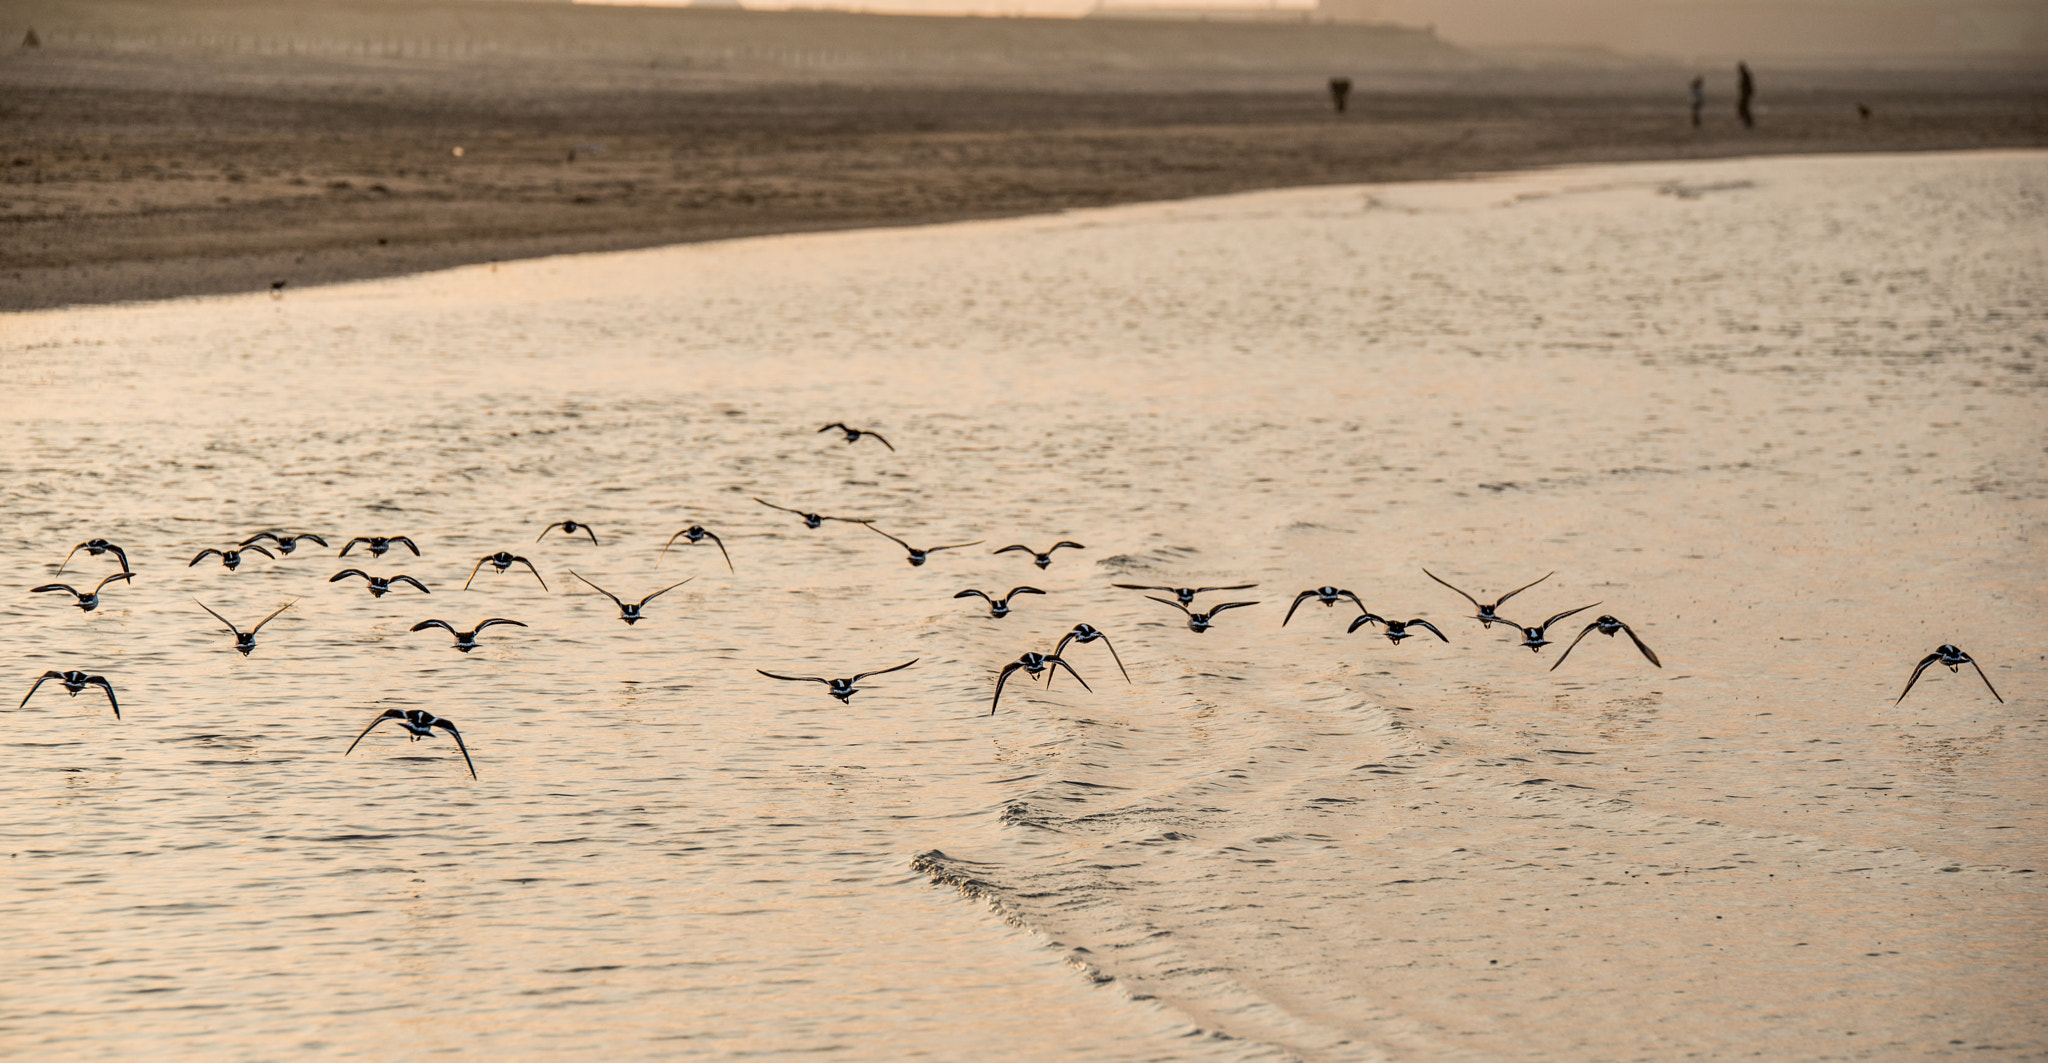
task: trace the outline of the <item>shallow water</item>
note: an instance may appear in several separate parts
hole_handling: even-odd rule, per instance
[[[0,317],[6,563],[27,590],[92,535],[126,545],[139,576],[87,615],[51,594],[0,604],[0,641],[27,684],[49,667],[106,674],[125,714],[47,684],[12,718],[0,1047],[65,1058],[431,1054],[1033,1059],[1870,1057],[2043,1054],[2043,620],[2043,155],[1989,154],[1649,164],[1438,184],[1294,191],[937,228],[802,236],[517,263],[319,290]],[[1580,604],[1631,622],[1665,664],[1593,635],[1555,672],[1423,575],[1422,566],[1484,598],[1556,571],[1501,612],[1531,622]],[[415,538],[423,557],[300,550],[229,571],[188,557],[267,528]],[[1098,643],[1068,652],[1093,691],[1012,681],[991,717],[994,669],[1084,621],[1110,633],[1132,682]],[[1206,635],[1118,583],[1259,583]],[[1311,602],[1279,627],[1295,591],[1329,582],[1355,590],[1377,612],[1444,628],[1396,646]],[[388,723],[341,754],[378,711],[422,707],[461,725],[479,780],[444,736],[413,746]],[[865,519],[918,545],[988,540],[910,568],[898,547],[853,523],[809,529],[751,499]],[[1912,663],[1942,641],[1965,646],[2006,700],[1938,667],[1894,707]],[[842,676],[915,658],[915,667],[866,681],[850,705],[753,670]],[[467,656],[413,622],[511,617]],[[291,600],[246,660],[194,598],[245,626]],[[346,566],[420,577],[432,596],[325,581]],[[480,556],[503,548],[533,559],[549,590],[519,569],[461,585]],[[630,600],[684,579],[631,627],[572,571]],[[1001,621],[953,592],[1039,586]],[[994,546],[1080,540],[1044,571]],[[698,521],[724,537],[732,571],[712,547],[661,544]],[[813,431],[838,419],[884,432],[898,450]],[[536,534],[563,518],[593,523],[600,543]],[[80,552],[61,579],[95,581],[114,566]]]

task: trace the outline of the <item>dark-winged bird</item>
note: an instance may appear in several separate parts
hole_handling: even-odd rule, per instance
[[[1627,624],[1610,615],[1602,615],[1583,629],[1562,654],[1551,670],[1555,671],[1564,661],[1580,641],[1588,634],[1596,630],[1611,637],[1618,633],[1626,633],[1643,656],[1655,666],[1661,668],[1661,663],[1657,656],[1633,631]]]
[[[235,639],[235,648],[245,657],[250,655],[256,647],[255,639],[257,634],[263,626],[294,604],[298,599],[288,602],[260,621],[248,632],[242,632],[230,621],[195,598],[195,603],[227,627]]]
[[[1479,602],[1476,598],[1423,569],[1426,576],[1459,594],[1473,604],[1477,612],[1474,618],[1481,621],[1483,627],[1489,628],[1493,622],[1509,623],[1497,614],[1498,607],[1514,596],[1548,579],[1554,572],[1548,573],[1544,576],[1502,596],[1494,602],[1489,604]]]
[[[1928,667],[1935,664],[1946,665],[1952,673],[1959,672],[1960,665],[1967,663],[1975,669],[1997,701],[2002,704],[2003,700],[1978,664],[1971,656],[1953,644],[1943,644],[1919,662],[1895,703],[1900,703]]]
[[[120,719],[120,712],[113,688],[105,676],[89,675],[81,671],[52,671],[47,671],[33,685],[18,707],[25,707],[27,701],[45,681],[56,678],[73,697],[90,685],[96,685],[103,688],[115,717]]]
[[[461,734],[453,722],[420,709],[401,710],[388,708],[369,724],[345,752],[345,757],[380,723],[387,719],[395,719],[409,734],[409,741],[416,742],[423,738],[431,737],[435,726],[444,729],[457,743],[473,779],[477,779],[477,774]]]
[[[782,675],[757,669],[758,673],[773,679],[788,681],[814,681],[826,685],[828,693],[844,703],[850,703],[850,697],[859,690],[853,685],[870,676],[889,673],[909,667],[922,658],[917,658],[896,666],[857,674],[849,678],[834,678]]]
[[[62,591],[72,594],[76,599],[75,603],[82,611],[89,612],[98,608],[100,593],[107,583],[116,580],[131,580],[134,574],[130,571],[123,571],[106,576],[90,591],[82,592],[67,584],[53,583],[31,588],[31,593]]]

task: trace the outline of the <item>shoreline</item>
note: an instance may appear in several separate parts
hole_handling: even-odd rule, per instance
[[[0,171],[0,312],[330,284],[508,260],[675,245],[753,236],[933,224],[1286,188],[1465,178],[1555,166],[1818,154],[2048,147],[2048,122],[2025,75],[1972,75],[1939,92],[1918,75],[1784,76],[1755,131],[1740,128],[1728,100],[1713,96],[1703,129],[1692,129],[1663,69],[1555,75],[1384,71],[1354,91],[1348,115],[1334,114],[1317,80],[1296,89],[1173,91],[1140,77],[1110,88],[977,84],[665,83],[597,61],[399,67],[244,55],[209,65],[199,56],[46,52],[0,57],[0,130],[12,148]]]

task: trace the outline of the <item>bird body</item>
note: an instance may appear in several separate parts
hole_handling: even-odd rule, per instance
[[[235,648],[245,657],[250,655],[256,647],[255,641],[256,635],[262,627],[295,603],[298,599],[288,602],[258,623],[248,632],[242,632],[230,621],[203,603],[195,601],[200,606],[227,627],[235,639]]]
[[[1080,623],[1061,638],[1051,656],[1056,658],[1061,656],[1070,642],[1084,644],[1100,641],[1109,649],[1127,683],[1131,682],[1127,672],[1122,663],[1119,655],[1105,634],[1085,623]],[[1048,673],[1046,682],[1049,690],[1052,679],[1052,674]]]
[[[433,734],[433,729],[437,727],[446,731],[457,743],[473,779],[478,778],[461,733],[453,722],[420,709],[401,710],[397,709],[388,709],[372,720],[344,753],[345,757],[380,723],[387,719],[394,719],[409,733],[409,741],[416,742]]]
[[[787,507],[780,506],[755,497],[753,500],[770,508],[799,515],[807,528],[815,529],[822,526],[823,522],[829,520],[860,524],[867,524],[871,522],[860,519],[825,516]]]
[[[55,591],[63,591],[72,594],[76,599],[75,605],[86,613],[98,608],[100,593],[107,583],[116,580],[132,580],[133,572],[125,570],[105,577],[90,591],[82,592],[67,584],[52,583],[31,588],[30,593],[39,593]]]
[[[18,707],[24,707],[29,699],[44,682],[55,678],[74,697],[89,685],[96,685],[104,689],[114,715],[118,720],[121,716],[113,687],[104,676],[90,675],[82,671],[63,671],[49,670],[37,679]]]
[[[1195,597],[1200,594],[1218,591],[1250,589],[1256,587],[1257,583],[1210,587],[1180,588],[1119,583],[1113,583],[1111,586],[1124,589],[1155,590],[1173,594],[1180,605],[1184,606],[1191,605]]]
[[[1548,573],[1544,576],[1502,596],[1494,602],[1489,604],[1479,602],[1476,598],[1423,569],[1426,576],[1459,594],[1474,605],[1477,612],[1474,618],[1480,620],[1483,627],[1490,628],[1493,622],[1509,623],[1506,619],[1497,615],[1498,607],[1516,595],[1548,579],[1554,572]]]
[[[992,552],[997,555],[1014,551],[1026,552],[1032,556],[1037,567],[1044,569],[1052,563],[1051,554],[1059,548],[1087,549],[1084,545],[1071,541],[1059,541],[1045,551],[1040,552],[1021,544],[1013,544]]]
[[[768,672],[757,668],[757,672],[769,678],[786,681],[813,681],[826,685],[828,694],[844,703],[850,703],[850,697],[859,691],[854,685],[867,677],[901,670],[915,664],[920,658],[915,658],[897,666],[857,674],[849,678],[833,678],[802,676],[791,676]]]
[[[460,631],[446,621],[435,619],[426,620],[414,625],[410,630],[416,632],[428,628],[439,627],[449,632],[454,638],[454,648],[466,654],[477,647],[477,638],[481,631],[493,625],[505,624],[523,627],[529,626],[519,621],[502,618],[492,618],[481,622],[473,629],[468,631]]]
[[[594,546],[599,544],[593,528],[588,523],[580,523],[574,520],[566,520],[553,523],[547,526],[536,539],[537,543],[550,531],[560,527],[565,534],[572,537],[579,532],[587,535]]]
[[[841,423],[835,422],[824,426],[816,431],[821,433],[837,429],[844,433],[845,441],[849,445],[857,442],[864,436],[872,437],[883,443],[890,451],[894,451],[893,445],[885,438],[878,433],[868,430],[851,428]]]
[[[613,600],[620,610],[620,618],[630,626],[635,624],[641,619],[644,606],[655,598],[691,581],[694,577],[669,586],[648,595],[636,603],[625,603],[614,595],[572,571],[571,575]]]
[[[1958,673],[1961,664],[1970,664],[1984,682],[1997,701],[2002,704],[2003,700],[1992,685],[1980,666],[1969,654],[1952,644],[1943,644],[1919,662],[1895,703],[1901,703],[1925,670],[1931,665],[1940,664],[1947,666],[1952,673]]]
[[[1644,657],[1655,666],[1661,668],[1661,663],[1657,656],[1633,631],[1627,624],[1610,615],[1602,615],[1583,629],[1562,654],[1550,670],[1555,671],[1584,637],[1596,630],[1611,637],[1618,633],[1627,633],[1631,640]]]
[[[922,549],[913,547],[903,540],[880,530],[871,524],[865,524],[869,529],[895,542],[908,552],[907,562],[914,567],[922,566],[926,561],[929,554],[943,550],[956,549],[968,546],[979,545],[982,541],[931,547]]]
[[[384,537],[380,536],[359,536],[353,538],[346,543],[337,556],[346,556],[357,543],[365,544],[372,556],[381,557],[394,545],[403,545],[416,556],[420,556],[420,552],[416,545],[409,537],[403,536]]]
[[[485,562],[493,564],[496,572],[502,573],[508,570],[514,564],[524,564],[536,578],[545,591],[548,586],[529,560],[506,551],[501,551],[481,558],[473,568],[471,576],[465,583],[464,590],[468,589],[478,571]]]
[[[1196,612],[1177,600],[1161,598],[1148,595],[1148,599],[1178,608],[1186,615],[1189,629],[1197,633],[1205,633],[1213,624],[1214,615],[1228,609],[1261,604],[1257,602],[1231,602],[1218,605],[1205,612]]]
[[[219,555],[224,567],[231,571],[236,570],[242,562],[243,553],[252,551],[274,559],[274,555],[260,545],[248,545],[223,550],[210,548],[200,551],[188,564],[188,568],[192,567],[209,555]]]
[[[1377,623],[1383,625],[1385,634],[1393,644],[1398,645],[1400,641],[1414,634],[1409,628],[1418,626],[1426,629],[1448,644],[1448,638],[1427,619],[1418,618],[1402,621],[1390,620],[1373,614],[1369,611],[1363,611],[1361,616],[1353,620],[1347,629],[1347,634],[1366,624]]]
[[[131,570],[123,548],[104,539],[96,537],[81,543],[74,547],[60,564],[57,574],[61,575],[70,558],[79,550],[84,549],[90,557],[109,553],[115,554],[122,567],[122,571],[127,572]]]
[[[1332,586],[1325,586],[1314,589],[1301,592],[1297,595],[1283,620],[1282,626],[1285,627],[1300,604],[1311,598],[1319,599],[1326,607],[1333,606],[1340,600],[1348,598],[1363,611],[1367,611],[1354,592]]]
[[[1082,684],[1085,690],[1093,691],[1071,666],[1057,655],[1028,652],[1003,667],[999,674],[991,704],[991,717],[995,714],[1005,682],[1015,672],[1021,669],[1034,678],[1051,667],[1065,667],[1070,675]]]
[[[302,539],[311,540],[324,548],[328,546],[326,540],[317,534],[307,533],[287,534],[276,531],[264,531],[251,536],[240,544],[245,547],[256,544],[260,540],[268,538],[275,543],[281,553],[289,555],[295,551],[298,541]]]
[[[694,524],[672,535],[658,559],[664,557],[668,549],[673,545],[677,538],[686,538],[694,546],[706,539],[711,540],[717,547],[728,564],[729,572],[734,571],[730,557],[720,537],[699,525]]]
[[[333,583],[351,576],[358,576],[364,578],[373,597],[381,597],[397,583],[409,583],[424,593],[432,593],[423,583],[408,575],[399,575],[388,577],[376,577],[358,569],[349,569],[336,573],[328,582]]]
[[[1011,610],[1010,599],[1020,593],[1044,595],[1045,591],[1030,586],[1019,586],[1013,588],[1008,594],[998,598],[976,589],[963,590],[952,596],[956,599],[968,597],[980,597],[988,603],[991,617],[999,619],[1006,617]]]
[[[1533,652],[1539,652],[1541,647],[1550,643],[1546,636],[1547,628],[1564,618],[1601,604],[1597,602],[1556,614],[1545,621],[1542,625],[1533,627],[1520,625],[1504,617],[1495,617],[1499,621],[1517,630],[1522,636],[1524,641],[1520,645],[1527,647]]]

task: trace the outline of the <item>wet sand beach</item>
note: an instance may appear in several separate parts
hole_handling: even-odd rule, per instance
[[[949,221],[1284,187],[1457,176],[1558,164],[1784,153],[2042,146],[2042,73],[2026,65],[1950,70],[1764,69],[1761,125],[1747,132],[1734,119],[1732,69],[1711,70],[1709,121],[1697,131],[1686,122],[1687,67],[1592,56],[1567,62],[1469,54],[1420,31],[1370,26],[1131,23],[1112,20],[934,19],[577,7],[528,3],[269,3],[124,0],[37,0],[8,8],[0,85],[0,309],[19,309],[297,286],[573,251],[609,250],[766,233]],[[1333,113],[1323,85],[1340,74],[1357,84],[1347,115]],[[43,46],[13,47],[32,26]]]
[[[1559,169],[1478,180],[1298,189],[937,226],[791,235],[519,262],[300,290],[0,316],[0,560],[21,590],[0,602],[0,645],[23,692],[43,669],[83,668],[116,684],[123,714],[49,684],[10,716],[0,1046],[43,1058],[487,1055],[502,1057],[1170,1060],[2033,1059],[2048,1051],[2044,1021],[2043,557],[2043,155],[2037,151],[1682,161]],[[91,614],[38,594],[71,545],[101,534],[127,546],[138,576]],[[423,556],[301,549],[231,571],[191,556],[268,528],[415,538]],[[1012,681],[991,715],[996,669],[1085,621],[1113,639],[1066,651],[1091,688]],[[1207,633],[1116,584],[1258,584]],[[1534,655],[1423,573],[1423,568],[1486,599],[1554,571],[1500,611],[1528,623],[1583,605]],[[1378,614],[1442,627],[1398,644],[1312,601],[1281,626],[1294,592],[1327,583],[1353,590]],[[753,499],[875,522],[915,544],[988,541],[909,567],[900,548],[854,523],[811,529]],[[360,729],[386,708],[422,708],[459,723],[479,779],[448,740]],[[1625,619],[1663,662],[1594,632],[1553,672],[1564,641],[1600,613]],[[1947,641],[1971,652],[1992,684],[1936,666],[1898,703],[1915,661]],[[756,673],[842,676],[917,659],[852,698]],[[244,658],[195,598],[240,623],[296,600]],[[464,655],[418,620],[512,617]],[[428,583],[379,598],[328,576],[351,564]],[[684,578],[631,627],[572,571],[631,600]],[[1043,588],[999,621],[958,589]],[[1078,540],[1045,570],[996,546]],[[662,547],[693,522],[722,535],[732,566],[710,545]],[[838,419],[885,433],[895,450],[814,430]],[[482,566],[499,549],[529,557],[547,581]],[[564,518],[593,523],[599,542],[539,533]],[[80,552],[62,580],[114,570]]]

